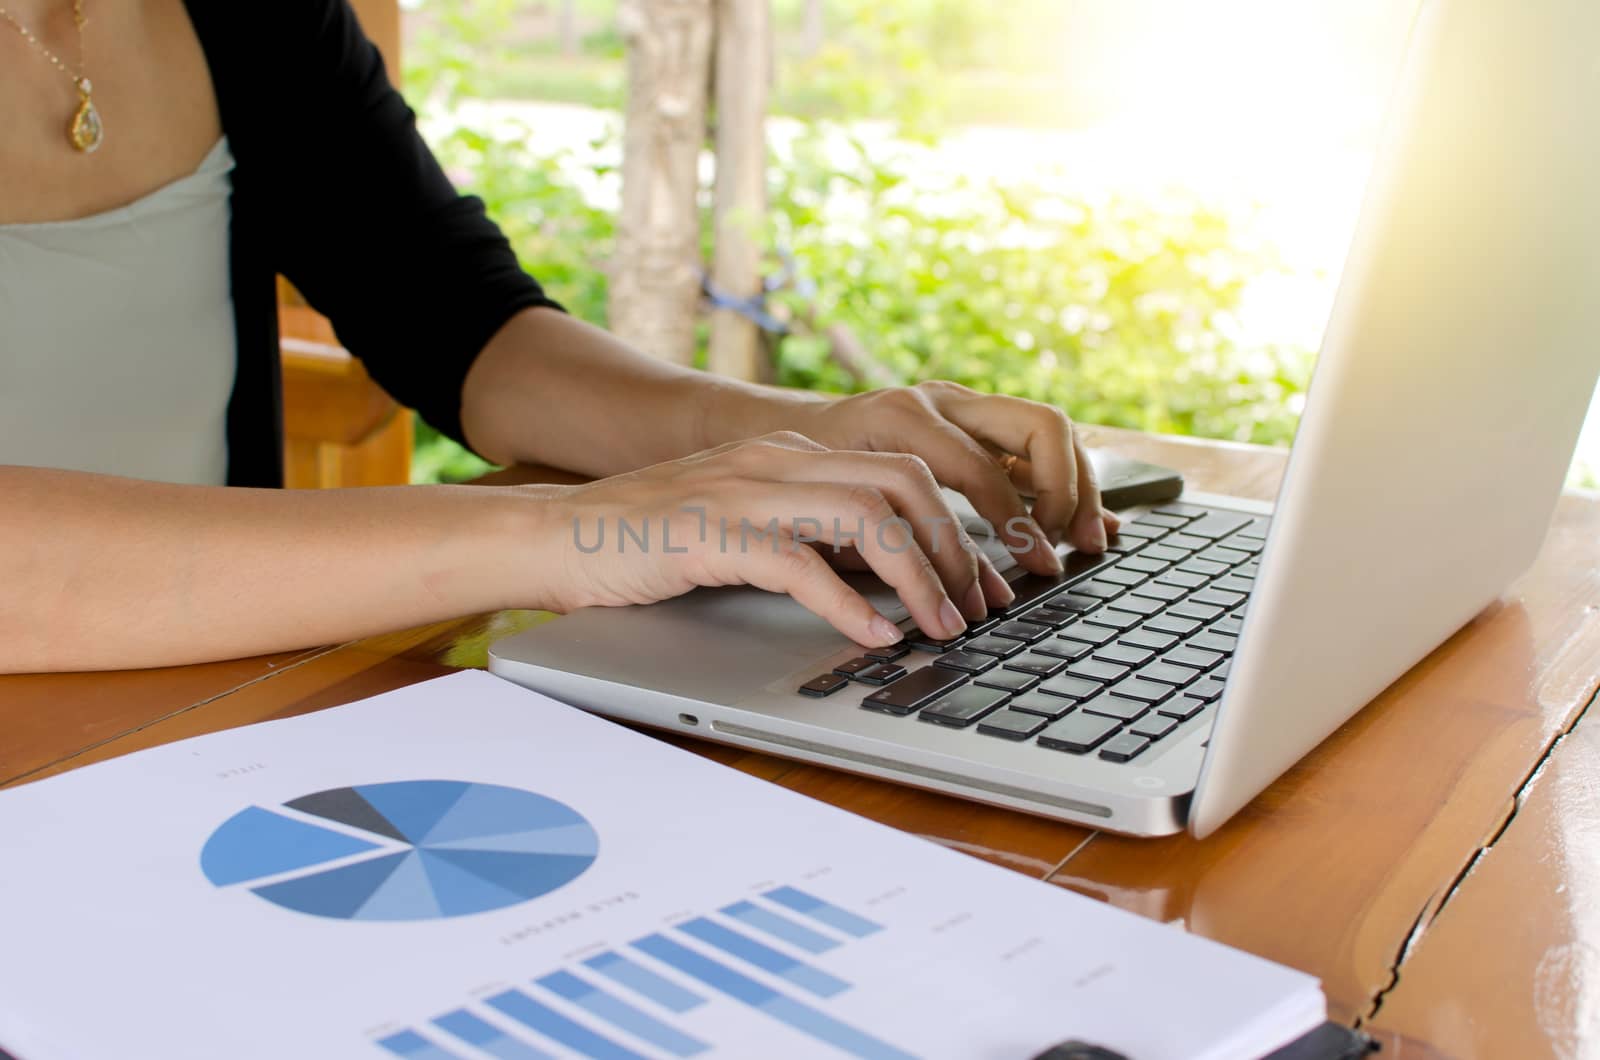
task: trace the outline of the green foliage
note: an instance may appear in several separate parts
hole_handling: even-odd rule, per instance
[[[1276,267],[1272,259],[1242,250],[1230,219],[1200,201],[1088,201],[1049,187],[980,183],[928,169],[817,125],[775,159],[771,174],[772,206],[762,233],[773,249],[790,251],[812,291],[776,295],[792,315],[811,316],[819,326],[844,325],[861,340],[882,376],[897,383],[938,377],[1054,403],[1084,422],[1279,444],[1291,438],[1311,365],[1309,351],[1243,344],[1235,319],[1247,281]],[[574,314],[602,325],[606,320],[607,267],[615,245],[615,202],[617,173],[572,156],[541,150],[535,136],[503,129],[490,132],[458,127],[434,138],[434,148],[460,187],[483,198],[529,270]],[[940,83],[930,58],[914,54],[926,43],[927,12],[953,11],[970,0],[833,0],[830,18],[845,10],[861,40],[817,53],[818,70],[836,64],[837,79],[818,90],[856,111],[932,128],[938,92],[883,97],[884,80],[852,70],[846,58],[865,46],[907,83]],[[450,118],[459,100],[484,94],[483,52],[508,23],[511,0],[427,3],[430,21],[411,38],[407,86],[427,118]],[[775,371],[784,384],[842,391],[864,386],[839,363],[821,337],[797,333],[777,344]],[[432,430],[419,430],[414,472],[416,481],[452,481],[482,473],[487,466]],[[962,31],[975,55],[995,46],[977,22]]]
[[[447,111],[464,99],[480,93],[482,56],[493,52],[510,30],[516,0],[452,0],[427,4],[415,23],[416,31],[406,35],[403,80],[409,100],[423,113]]]
[[[494,465],[488,463],[440,433],[430,425],[417,418],[415,422],[414,447],[412,457],[411,478],[413,483],[460,483],[476,478],[494,469]]]
[[[1251,347],[1239,343],[1234,318],[1247,280],[1273,267],[1271,261],[1240,250],[1225,216],[1199,203],[1087,202],[1039,187],[982,185],[958,179],[912,181],[904,167],[879,161],[861,143],[848,141],[854,156],[841,166],[838,143],[813,138],[798,145],[793,159],[775,171],[774,233],[815,283],[817,320],[848,325],[897,383],[942,378],[1058,404],[1081,421],[1277,444],[1289,442],[1312,361],[1308,351]],[[829,357],[825,339],[812,337],[782,343],[779,381],[794,386],[849,390],[863,385]]]

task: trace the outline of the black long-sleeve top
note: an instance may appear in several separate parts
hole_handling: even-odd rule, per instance
[[[416,130],[414,114],[391,84],[377,50],[360,28],[346,0],[275,0],[266,4],[236,0],[185,0],[209,66],[226,136],[236,161],[231,199],[231,283],[237,335],[237,375],[228,411],[229,485],[282,485],[282,403],[274,276],[281,273],[333,324],[342,342],[387,392],[452,438],[462,439],[460,399],[467,370],[489,339],[514,313],[529,306],[556,306],[520,267],[509,244],[475,197],[462,196],[453,188]]]

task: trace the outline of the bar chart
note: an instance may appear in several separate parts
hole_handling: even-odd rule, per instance
[[[710,1055],[718,1051],[713,1036],[693,1025],[692,1014],[712,1006],[737,1006],[810,1043],[814,1052],[873,1060],[910,1060],[913,1055],[828,1011],[827,1001],[849,993],[853,984],[813,960],[886,930],[881,924],[796,887],[780,885],[576,960],[572,966],[547,971],[377,1039],[375,1044],[390,1055],[411,1060],[467,1060],[486,1054],[500,1060],[537,1060],[552,1056],[576,1056],[591,1060],[633,1060]]]

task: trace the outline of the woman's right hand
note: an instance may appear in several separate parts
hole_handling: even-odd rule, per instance
[[[790,595],[861,645],[882,646],[901,639],[902,633],[841,578],[828,559],[838,556],[846,567],[863,563],[896,590],[920,628],[935,639],[956,636],[991,607],[1008,604],[1014,596],[1004,579],[979,551],[944,500],[926,463],[911,455],[832,451],[800,435],[784,431],[583,485],[540,490],[548,499],[541,522],[539,603],[553,609],[650,603],[680,595],[695,587],[745,584]]]

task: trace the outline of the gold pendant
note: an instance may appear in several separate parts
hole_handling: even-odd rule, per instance
[[[80,102],[69,124],[68,137],[73,147],[81,153],[93,153],[101,146],[104,136],[103,124],[100,115],[91,98],[92,86],[87,77],[78,80]]]

